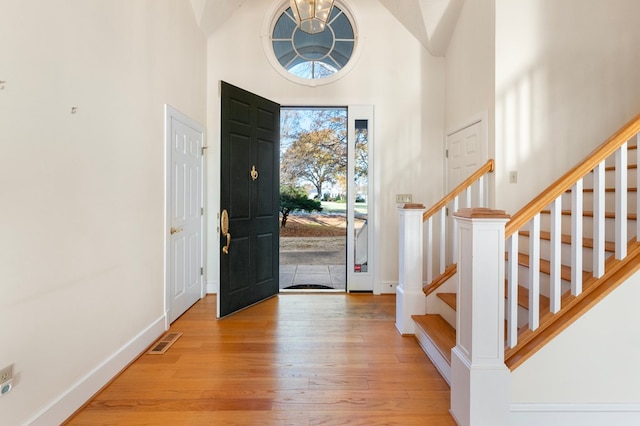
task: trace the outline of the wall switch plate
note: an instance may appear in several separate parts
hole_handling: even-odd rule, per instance
[[[517,183],[517,171],[510,171],[509,174],[509,183]]]
[[[396,194],[396,203],[401,204],[407,203],[411,203],[412,201],[412,194]]]

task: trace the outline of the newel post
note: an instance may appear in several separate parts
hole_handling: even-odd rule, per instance
[[[510,372],[504,363],[505,247],[505,225],[509,217],[504,211],[481,208],[461,209],[454,214],[458,234],[458,247],[457,330],[456,345],[452,351],[451,376],[451,412],[459,424],[466,426],[485,425],[500,426],[509,424],[510,402]]]
[[[406,204],[399,208],[399,281],[396,290],[396,326],[401,334],[414,334],[414,322],[411,315],[425,315],[425,296],[422,290],[423,278],[423,220],[424,206],[420,204]]]

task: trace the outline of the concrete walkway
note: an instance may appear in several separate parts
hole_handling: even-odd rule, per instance
[[[280,264],[280,289],[286,289],[295,285],[297,290],[302,289],[323,289],[321,286],[325,289],[346,290],[346,267],[344,264],[340,265],[312,265]]]
[[[346,290],[346,251],[344,247],[344,238],[318,237],[316,238],[281,238],[280,259],[280,290],[295,286],[294,290],[310,289],[315,290],[323,289]]]

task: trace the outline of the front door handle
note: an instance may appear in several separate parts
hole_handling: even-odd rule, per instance
[[[229,219],[227,210],[223,209],[221,213],[220,222],[220,228],[222,236],[226,238],[226,245],[222,249],[223,254],[228,254],[231,241],[231,235],[229,232]]]
[[[183,231],[183,228],[177,228],[171,227],[170,230],[170,234],[172,235],[179,232]]]

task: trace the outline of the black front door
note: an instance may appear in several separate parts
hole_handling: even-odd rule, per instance
[[[279,292],[279,163],[280,105],[227,83],[221,82],[221,217],[228,216],[228,226],[221,227],[220,242],[220,289],[218,297],[218,317],[222,317],[275,295]]]

